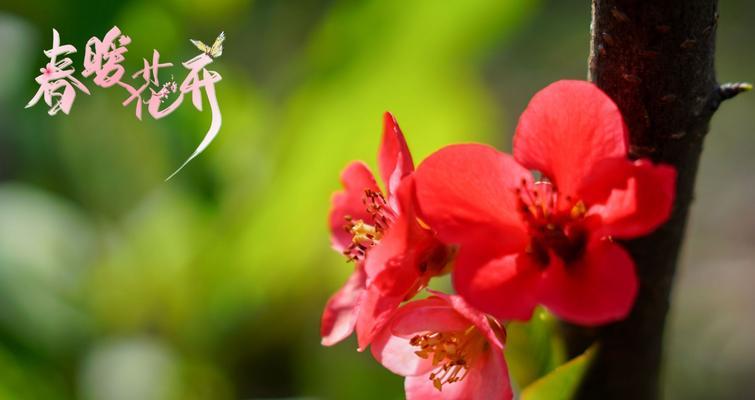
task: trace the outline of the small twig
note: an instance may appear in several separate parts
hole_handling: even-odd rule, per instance
[[[738,82],[736,83],[725,83],[719,86],[719,93],[722,101],[729,99],[734,97],[740,93],[752,90],[752,84],[744,82]]]
[[[752,90],[752,84],[744,82],[737,82],[735,83],[726,83],[719,85],[713,97],[711,106],[712,105],[713,110],[717,109],[723,101],[730,99],[738,95],[738,94]]]

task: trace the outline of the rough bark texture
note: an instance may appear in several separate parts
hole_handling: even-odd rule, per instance
[[[709,121],[720,102],[744,90],[744,86],[717,84],[714,71],[714,45],[718,17],[716,0],[593,0],[591,56],[589,62],[590,78],[617,102],[630,128],[631,157],[648,157],[658,162],[674,165],[678,172],[675,206],[670,220],[650,236],[625,242],[635,261],[640,281],[640,289],[634,309],[626,320],[592,330],[569,326],[564,327],[571,353],[578,353],[595,340],[600,343],[599,351],[582,384],[577,399],[657,399],[659,395],[659,376],[661,361],[663,334],[672,282],[692,198],[695,178],[704,138],[708,130]]]

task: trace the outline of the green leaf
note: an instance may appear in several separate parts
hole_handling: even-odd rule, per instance
[[[531,384],[522,391],[520,398],[522,400],[568,400],[572,398],[578,388],[583,376],[595,354],[597,346],[593,345],[581,355],[558,367],[550,373]]]
[[[519,322],[512,322],[507,325],[507,335],[506,358],[512,378],[518,387],[526,387],[538,379],[544,376],[567,361],[566,353],[562,339],[558,334],[558,321],[544,309],[537,307],[531,320],[525,323]]]

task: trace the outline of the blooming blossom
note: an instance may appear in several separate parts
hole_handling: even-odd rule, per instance
[[[502,352],[505,342],[505,330],[498,322],[471,307],[460,297],[433,292],[434,296],[405,304],[397,311],[372,343],[371,350],[376,360],[393,372],[406,377],[405,382],[406,399],[411,400],[454,399],[482,399],[489,400],[511,399],[512,395],[507,366]]]
[[[627,157],[627,129],[615,103],[594,85],[579,81],[558,81],[536,94],[521,117],[515,134],[513,157],[485,145],[467,144],[448,146],[428,157],[415,172],[417,196],[423,219],[435,230],[442,241],[460,245],[453,276],[454,287],[469,303],[502,319],[529,319],[536,304],[543,304],[563,319],[580,324],[594,325],[624,318],[630,310],[636,296],[638,284],[633,259],[615,240],[647,235],[668,219],[672,207],[676,172],[671,166],[655,165],[647,159],[631,160]],[[530,170],[538,171],[540,178],[534,178]]]
[[[392,114],[386,113],[384,117],[384,130],[379,155],[379,171],[387,187],[384,195],[367,165],[359,161],[349,164],[341,175],[344,190],[333,195],[330,217],[332,247],[355,263],[355,270],[344,286],[328,300],[322,319],[321,335],[323,345],[332,345],[346,338],[356,328],[360,350],[370,343],[374,335],[403,301],[408,300],[428,283],[429,278],[444,272],[450,256],[450,250],[436,239],[434,233],[416,217],[415,209],[413,172],[414,165],[404,137]]]

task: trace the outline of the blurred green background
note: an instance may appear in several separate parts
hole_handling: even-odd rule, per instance
[[[327,297],[343,283],[352,266],[330,249],[325,221],[331,192],[338,189],[338,172],[351,159],[362,159],[374,166],[383,110],[395,112],[418,162],[441,145],[461,141],[485,141],[508,151],[516,119],[533,93],[558,78],[585,78],[590,10],[587,1],[476,0],[440,2],[430,1],[239,0],[1,1],[0,9],[0,399],[103,399],[110,400],[314,398],[331,399],[402,399],[402,379],[385,371],[367,354],[356,353],[353,339],[329,349],[319,346],[319,316]],[[755,397],[755,290],[755,173],[755,143],[751,126],[755,97],[749,94],[724,105],[715,117],[703,159],[690,229],[677,284],[668,334],[664,389],[669,399],[742,399]],[[53,27],[80,51],[72,57],[79,74],[86,40],[102,36],[115,24],[132,39],[125,65],[133,73],[156,48],[166,62],[180,63],[197,54],[188,38],[211,42],[222,29],[228,35],[223,56],[210,67],[224,76],[216,86],[224,122],[216,142],[171,181],[162,182],[198,145],[211,119],[187,104],[165,119],[137,121],[119,88],[102,89],[83,78],[93,95],[78,94],[70,115],[49,116],[43,102],[30,109],[22,108],[38,89],[33,79],[46,61],[41,51],[50,47]],[[755,57],[751,48],[755,34],[755,2],[722,0],[717,65],[721,80],[755,80]],[[182,78],[185,73],[176,67],[168,73]]]

